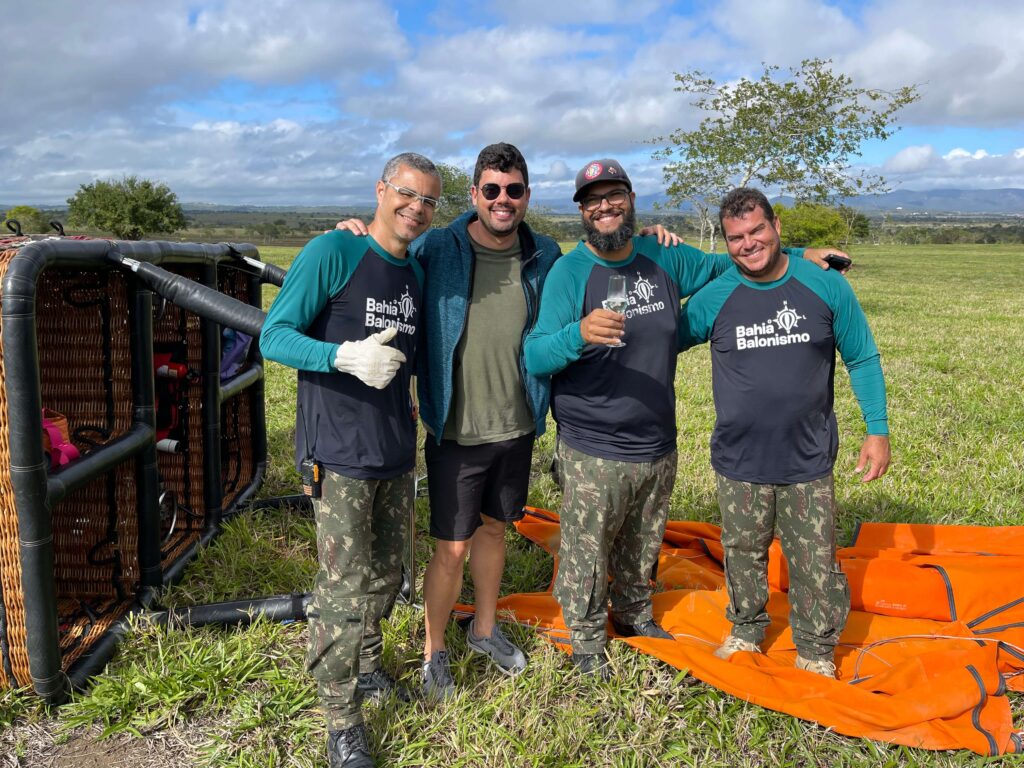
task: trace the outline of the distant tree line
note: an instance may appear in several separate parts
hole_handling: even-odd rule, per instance
[[[1024,244],[1024,223],[960,224],[948,224],[931,223],[927,224],[897,225],[881,226],[874,241],[908,245],[926,244],[938,245],[953,244]]]

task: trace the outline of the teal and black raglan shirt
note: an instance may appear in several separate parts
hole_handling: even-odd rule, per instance
[[[689,299],[680,320],[680,350],[709,340],[711,345],[713,390],[717,419],[711,440],[711,460],[715,471],[732,480],[763,484],[787,484],[817,480],[830,474],[838,452],[838,429],[833,407],[836,348],[846,365],[869,435],[888,435],[885,386],[878,351],[863,312],[849,283],[836,270],[825,271],[801,259],[790,258],[785,276],[771,283],[749,282],[734,268]]]
[[[558,425],[558,435],[566,444],[591,456],[640,463],[660,458],[676,449],[676,435],[674,383],[677,354],[677,330],[681,300],[732,266],[727,255],[709,256],[689,246],[660,247],[653,237],[634,237],[632,255],[620,263],[603,260],[582,243],[554,263],[544,286],[537,323],[525,342],[526,367],[533,376],[552,375],[552,414]],[[624,348],[584,344],[579,323],[607,297],[609,275],[626,274],[629,305],[625,313]]]
[[[344,231],[333,231],[313,239],[298,253],[266,318],[260,340],[263,356],[298,369],[296,432],[296,463],[309,453],[334,472],[357,479],[388,479],[410,471],[414,467],[416,431],[410,396],[410,385],[417,345],[423,278],[422,268],[412,259],[395,259],[371,237],[359,237]],[[351,374],[335,371],[333,364],[341,342],[360,340],[392,326],[399,331],[390,344],[403,352],[407,359],[389,385],[382,390],[370,387]]]

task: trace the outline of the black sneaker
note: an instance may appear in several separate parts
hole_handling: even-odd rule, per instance
[[[361,724],[341,731],[330,731],[328,735],[327,746],[328,759],[330,768],[373,768],[373,762],[370,756],[366,736],[365,727]]]
[[[573,653],[570,658],[572,663],[581,675],[588,676],[594,675],[603,681],[609,681],[611,678],[611,670],[608,658],[604,652],[593,654],[585,654]]]
[[[411,701],[410,691],[396,681],[393,677],[382,669],[378,669],[368,673],[360,673],[357,678],[357,686],[368,699],[378,700],[392,693],[401,701],[406,702]]]
[[[612,620],[612,625],[616,633],[623,637],[646,637],[664,639],[674,639],[673,636],[662,628],[652,619],[636,624],[631,624],[621,623],[613,617]]]

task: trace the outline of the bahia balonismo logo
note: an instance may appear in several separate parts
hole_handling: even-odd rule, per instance
[[[752,349],[810,342],[810,333],[794,332],[798,327],[799,321],[807,318],[788,306],[788,301],[784,301],[783,306],[776,314],[775,318],[762,323],[757,323],[747,326],[740,325],[736,326],[736,336],[737,350]]]
[[[665,309],[665,303],[661,300],[655,300],[655,291],[659,286],[637,271],[637,278],[627,296],[629,305],[624,314],[627,319],[636,316],[650,314]]]
[[[399,299],[387,301],[368,296],[366,300],[365,327],[379,330],[394,327],[401,333],[414,334],[416,330],[416,325],[410,321],[416,313],[415,303],[406,285],[405,291]]]

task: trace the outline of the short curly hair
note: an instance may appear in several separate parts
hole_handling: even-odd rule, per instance
[[[721,227],[724,218],[740,218],[760,207],[769,221],[774,221],[776,216],[772,207],[766,196],[758,189],[745,187],[741,187],[732,190],[722,198],[719,211],[719,223]]]
[[[523,177],[523,182],[528,188],[529,180],[527,166],[525,159],[519,150],[513,145],[506,143],[497,143],[486,146],[479,154],[473,174],[473,185],[477,186],[483,170],[493,170],[506,173],[512,170],[519,170]]]

